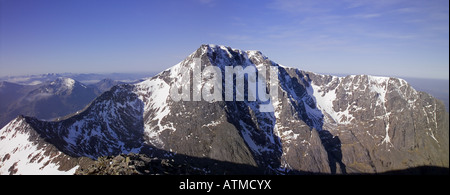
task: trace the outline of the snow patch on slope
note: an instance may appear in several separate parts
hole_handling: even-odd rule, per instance
[[[150,79],[137,84],[135,89],[135,93],[137,94],[139,99],[144,103],[144,116],[151,114],[151,120],[147,120],[144,125],[145,132],[149,137],[152,144],[162,145],[162,142],[159,138],[160,133],[165,130],[169,129],[173,131],[175,130],[172,124],[164,125],[160,122],[170,113],[170,107],[167,102],[170,95],[170,85],[163,80],[157,77],[152,78],[154,79]],[[156,122],[156,125],[152,125],[152,121]]]
[[[384,77],[368,76],[369,83],[369,87],[370,91],[375,93],[379,94],[378,98],[377,105],[381,104],[383,106],[385,105],[386,101],[387,86],[388,86],[389,79],[388,77]]]
[[[0,147],[0,157],[1,161],[0,168],[0,175],[8,174],[12,171],[16,174],[30,175],[34,174],[59,175],[74,174],[78,166],[76,166],[68,171],[63,171],[57,170],[60,166],[52,161],[62,153],[60,152],[54,156],[49,156],[44,154],[45,152],[44,148],[38,148],[38,145],[29,140],[30,138],[30,133],[18,129],[30,128],[23,119],[16,119],[11,122],[1,130]]]
[[[240,119],[239,123],[242,128],[243,128],[242,135],[245,141],[248,145],[251,150],[256,153],[260,155],[265,152],[273,152],[273,149],[272,149],[267,146],[262,146],[256,143],[251,136],[252,134],[255,130],[250,126],[241,120]]]
[[[329,85],[336,82],[340,83],[343,78],[341,77],[333,77],[331,82],[327,85],[323,86],[317,85],[313,82],[310,83],[312,90],[308,90],[309,95],[314,97],[316,102],[317,107],[321,110],[324,115],[324,120],[330,123],[345,124],[349,124],[354,117],[349,113],[348,107],[343,111],[335,111],[333,103],[336,99],[336,91],[337,87],[330,89]]]
[[[58,78],[54,81],[49,84],[54,85],[60,85],[63,89],[68,90],[72,90],[75,84],[75,80],[74,80],[70,78],[58,77],[60,78]]]

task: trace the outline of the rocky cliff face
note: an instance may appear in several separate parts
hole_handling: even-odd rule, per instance
[[[42,141],[61,153],[76,159],[87,157],[94,159],[100,157],[132,152],[146,154],[152,158],[175,159],[183,164],[193,164],[210,174],[237,173],[283,174],[289,173],[375,173],[426,165],[448,167],[448,116],[442,103],[429,95],[415,90],[401,79],[360,75],[356,76],[336,77],[317,74],[279,65],[257,51],[243,51],[215,45],[204,45],[178,64],[148,80],[132,85],[119,85],[104,93],[92,102],[89,107],[79,113],[61,121],[45,122],[26,117],[16,119],[22,123],[12,122],[0,131],[0,136],[13,137],[12,131],[25,128],[39,136]],[[222,73],[222,87],[225,87],[225,66],[253,67],[257,69],[275,67],[278,71],[278,96],[270,101],[249,101],[246,93],[244,101],[173,101],[169,92],[184,74],[191,74],[196,58],[201,60],[201,70],[209,66],[217,67]],[[12,159],[16,154],[15,149],[3,147],[0,154],[2,174],[15,173],[7,170],[21,158]],[[191,97],[196,89],[208,88],[208,77],[204,77],[202,83],[194,85],[193,78],[189,80]],[[261,112],[261,105],[271,106],[274,112]],[[4,145],[16,145],[4,137],[0,142]],[[32,143],[34,138],[23,136]],[[40,173],[41,169],[34,169],[35,173]]]
[[[322,110],[325,122],[323,128],[327,130],[334,136],[340,137],[342,156],[339,156],[349,172],[382,172],[418,166],[432,165],[448,167],[448,115],[442,102],[425,93],[416,91],[402,79],[361,75],[342,77],[334,77],[314,74],[310,74],[313,91],[318,107]]]

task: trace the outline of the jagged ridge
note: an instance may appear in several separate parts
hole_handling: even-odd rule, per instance
[[[403,80],[394,78],[376,77],[362,75],[342,77],[326,76],[282,66],[270,60],[260,52],[239,50],[217,45],[204,45],[178,64],[148,80],[132,85],[120,85],[101,95],[84,111],[65,120],[57,122],[44,122],[33,119],[27,120],[28,124],[49,142],[66,154],[75,157],[86,156],[95,159],[101,156],[115,155],[123,153],[143,153],[155,157],[182,156],[193,161],[205,158],[218,161],[257,167],[264,173],[283,173],[287,171],[300,171],[320,173],[373,173],[424,165],[431,165],[448,167],[448,116],[441,102],[427,94],[416,91]],[[260,112],[258,108],[262,101],[222,101],[210,103],[205,101],[172,101],[169,96],[170,86],[183,74],[182,67],[192,67],[194,58],[200,58],[203,66],[218,66],[223,72],[225,66],[278,67],[279,75],[278,98],[271,103],[275,111],[271,113]]]

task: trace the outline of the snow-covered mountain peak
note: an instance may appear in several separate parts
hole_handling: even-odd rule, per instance
[[[73,89],[74,85],[75,85],[76,81],[70,78],[62,77],[58,77],[56,80],[51,82],[50,85],[59,87],[63,87],[68,90],[69,90]]]
[[[56,95],[60,95],[64,96],[72,94],[73,91],[79,89],[86,90],[89,88],[88,87],[81,83],[71,78],[63,77],[59,77],[55,79],[55,80],[47,82],[41,85],[38,89],[39,92],[41,92]]]

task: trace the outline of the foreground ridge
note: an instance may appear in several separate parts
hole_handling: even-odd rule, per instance
[[[144,154],[136,154],[131,153],[127,154],[123,154],[115,156],[107,156],[98,158],[95,162],[85,168],[79,168],[75,173],[75,175],[204,175],[209,173],[204,170],[197,168],[190,166],[192,165],[184,164],[180,163],[177,161],[166,159],[160,159],[156,157],[151,158]]]
[[[160,159],[156,157],[149,157],[144,154],[136,154],[130,153],[128,154],[122,154],[115,156],[107,156],[101,157],[89,164],[85,164],[83,169],[82,166],[76,170],[75,175],[203,175],[220,174],[217,172],[213,173],[206,168],[195,167],[194,165],[185,163],[180,163],[179,160],[171,159]],[[449,168],[430,166],[420,166],[401,170],[396,170],[378,173],[353,173],[353,175],[449,175]],[[283,175],[287,174],[306,175],[329,175],[330,173],[295,172],[279,172],[269,173],[259,172],[258,175],[267,174],[279,174]],[[220,175],[227,174],[237,174],[232,172],[227,172],[223,169]]]

